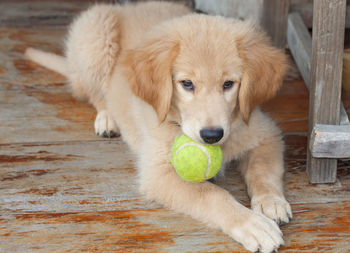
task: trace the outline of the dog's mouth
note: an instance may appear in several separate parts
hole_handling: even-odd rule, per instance
[[[193,138],[195,141],[201,144],[206,145],[210,145],[219,146],[223,145],[226,140],[227,139],[222,139],[218,141],[212,142],[209,143],[205,141],[201,138]]]
[[[226,140],[225,132],[223,128],[219,127],[217,128],[202,128],[199,132],[198,136],[192,136],[192,134],[191,133],[187,133],[182,129],[182,132],[189,137],[195,141],[201,144],[206,145],[222,145]],[[182,125],[178,121],[172,120],[168,120],[169,123],[177,127],[182,128]]]

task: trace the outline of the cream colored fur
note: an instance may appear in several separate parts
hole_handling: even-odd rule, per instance
[[[27,56],[34,61],[66,75],[71,83],[73,93],[79,98],[87,99],[99,111],[94,125],[97,134],[109,133],[119,128],[123,138],[137,156],[140,190],[145,196],[177,211],[190,215],[212,227],[220,229],[242,244],[247,249],[252,251],[271,252],[283,244],[282,234],[275,222],[288,222],[292,215],[290,207],[283,194],[283,143],[280,132],[272,120],[260,111],[258,105],[273,96],[279,88],[287,67],[287,60],[282,52],[270,46],[267,37],[250,23],[223,18],[195,14],[182,17],[190,12],[187,8],[176,4],[151,2],[142,4],[121,6],[97,5],[82,13],[72,24],[66,42],[66,58],[61,58],[33,49],[28,49]],[[170,162],[171,148],[174,138],[183,133],[198,141],[203,142],[198,132],[204,127],[223,127],[225,136],[216,144],[222,146],[225,163],[235,159],[239,161],[251,201],[252,210],[241,205],[225,190],[210,182],[194,183],[183,181],[176,173]],[[191,80],[196,88],[192,91],[184,90],[181,80]],[[236,82],[232,88],[224,90],[222,85],[227,79]]]

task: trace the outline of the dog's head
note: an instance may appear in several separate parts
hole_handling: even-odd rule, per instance
[[[169,111],[176,111],[178,116],[177,120],[185,134],[199,142],[221,144],[228,138],[233,120],[242,120],[248,125],[251,112],[257,106],[266,100],[274,96],[280,86],[287,67],[287,59],[283,52],[272,47],[266,35],[249,22],[243,22],[230,19],[200,15],[190,15],[161,24],[150,32],[145,40],[135,49],[127,52],[123,61],[125,73],[134,94],[142,99],[152,106],[157,114],[160,122],[166,121]]]

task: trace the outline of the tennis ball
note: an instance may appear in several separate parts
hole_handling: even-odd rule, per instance
[[[204,145],[196,142],[184,134],[180,136],[175,138],[172,149],[172,155],[171,162],[175,169],[178,175],[184,180],[192,182],[201,182],[205,180],[209,179],[213,177],[217,174],[220,169],[222,161],[222,151],[220,146],[212,145]]]

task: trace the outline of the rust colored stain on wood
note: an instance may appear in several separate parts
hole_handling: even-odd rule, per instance
[[[46,170],[40,169],[36,169],[34,170],[30,170],[23,172],[22,171],[14,173],[15,172],[7,173],[8,174],[3,173],[0,176],[0,181],[7,181],[18,180],[22,178],[26,178],[32,176],[41,176],[45,175],[50,172]],[[50,160],[53,161],[57,161],[55,160]]]
[[[18,60],[14,60],[13,63],[16,69],[21,75],[26,74],[32,72],[38,68],[39,67],[35,65],[37,64],[31,64],[27,61],[22,59],[16,59]],[[19,53],[22,53],[23,55],[24,51],[20,50],[18,51],[23,51]]]
[[[21,194],[30,194],[34,195],[49,196],[55,195],[58,191],[58,189],[56,188],[51,188],[53,189],[47,188],[41,188],[43,189],[33,188],[35,189],[31,189],[24,191],[18,193]]]
[[[32,230],[24,232],[13,231],[12,233],[6,233],[10,236],[20,236],[24,238],[29,236],[35,238],[40,242],[44,242],[51,237],[53,232],[60,228],[61,224],[70,224],[71,230],[67,231],[72,238],[79,237],[94,238],[93,241],[83,240],[79,246],[75,245],[78,249],[83,249],[86,247],[98,247],[98,252],[102,252],[106,250],[111,249],[121,252],[145,251],[152,252],[160,250],[162,245],[169,245],[174,244],[173,235],[159,228],[154,224],[149,223],[145,223],[137,218],[142,217],[146,220],[158,210],[148,210],[144,211],[112,211],[106,212],[84,213],[68,212],[70,213],[41,213],[19,214],[15,215],[15,223],[20,223],[24,225],[33,224],[37,226],[43,225],[51,228],[46,231],[46,237],[38,230]],[[80,232],[82,227],[90,228],[88,232]],[[75,247],[69,247],[71,251]],[[110,231],[106,230],[110,227]]]
[[[10,181],[23,178],[26,177],[27,177],[29,176],[25,173],[17,173],[14,175],[3,175],[0,180],[3,181]]]
[[[0,163],[23,163],[33,161],[54,161],[72,159],[68,157],[65,157],[63,158],[61,157],[48,156],[46,157],[34,155],[30,156],[14,156],[0,155]]]
[[[40,176],[44,175],[51,172],[48,172],[50,171],[39,169],[35,169],[37,170],[29,170],[25,172],[20,172],[13,174],[3,175],[3,177],[0,177],[0,181],[3,181],[14,180],[26,177],[33,176]]]
[[[25,92],[28,96],[32,96],[39,100],[40,102],[54,106],[54,107],[57,112],[57,117],[77,123],[79,123],[82,121],[89,121],[93,122],[95,118],[96,114],[95,110],[91,107],[87,107],[86,102],[79,101],[73,98],[70,93],[66,92],[49,92],[44,90],[36,89],[25,89]],[[55,129],[59,129],[59,131],[67,130],[63,127],[58,127]]]

